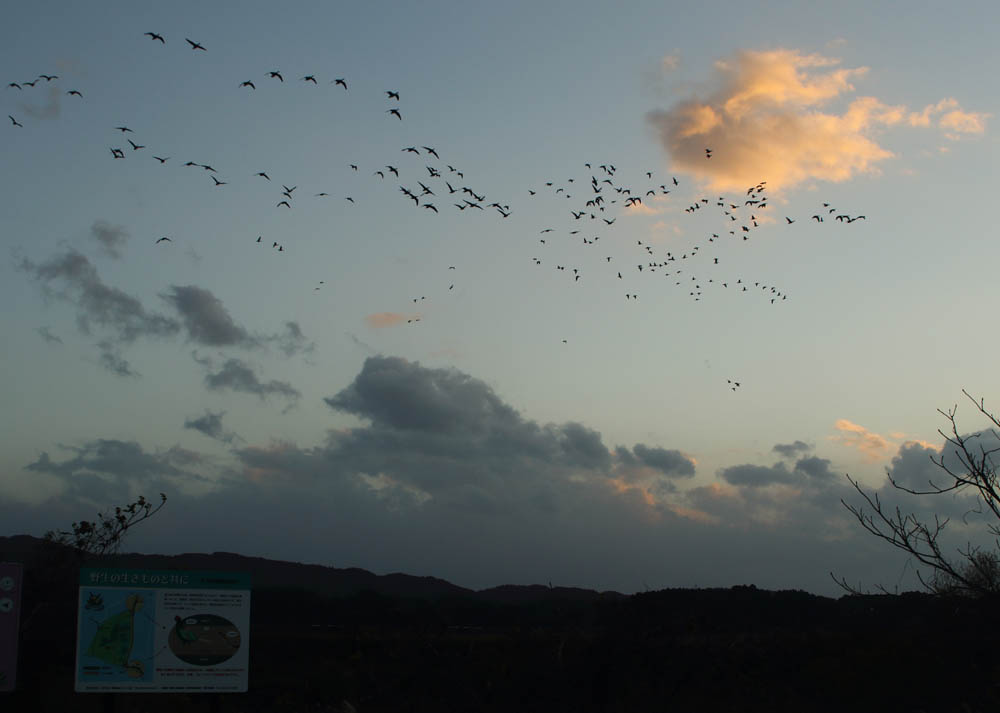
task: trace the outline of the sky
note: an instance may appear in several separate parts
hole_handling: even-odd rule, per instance
[[[866,585],[917,586],[907,559],[863,531],[841,501],[861,503],[847,475],[891,500],[886,474],[915,485],[939,475],[947,409],[957,404],[961,433],[978,433],[986,423],[961,390],[989,402],[1000,386],[992,360],[1000,339],[988,325],[1000,245],[992,238],[998,108],[991,73],[1000,53],[981,30],[1000,21],[995,3],[963,3],[961,13],[933,3],[839,3],[836,14],[818,3],[650,3],[297,3],[281,10],[262,3],[36,3],[11,8],[0,31],[1,175],[0,330],[0,534],[42,534],[146,495],[168,494],[165,509],[130,533],[125,549],[164,553],[225,551],[335,566],[435,576],[472,588],[541,582],[621,591],[742,584],[839,594],[829,572]],[[921,512],[952,513],[955,543],[983,539],[983,523],[961,521],[974,501],[950,496],[901,502]]]

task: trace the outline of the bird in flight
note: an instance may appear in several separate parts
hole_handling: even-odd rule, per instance
[[[22,89],[21,85],[15,82],[12,82],[7,85],[8,88],[17,88],[18,90],[22,90]]]
[[[117,131],[118,130],[121,131],[123,134],[127,132],[132,132],[134,131],[129,128],[124,126],[119,126],[121,127],[115,127]]]
[[[390,91],[386,91],[388,98],[395,99],[399,101],[400,97],[398,92]]]
[[[310,81],[314,83],[315,84],[317,84],[317,81],[314,75],[307,75],[301,78],[302,81]]]
[[[13,126],[18,127],[22,127],[23,129],[23,125],[16,120],[13,116],[9,115],[8,116],[9,118],[12,122]]]
[[[75,90],[69,90],[68,92],[67,90],[67,95],[73,96],[77,96],[82,98],[82,95],[79,91]]]
[[[283,82],[283,76],[277,71],[272,71],[270,72],[269,73],[269,77],[272,78],[277,78],[281,81]]]
[[[171,157],[164,157],[166,158],[159,157],[154,155],[153,158],[157,160],[162,164],[164,164]]]
[[[430,154],[439,159],[439,156],[435,150],[435,149],[425,146],[421,147],[423,148]]]
[[[282,205],[290,209],[290,204],[286,201],[282,201],[278,203],[276,207],[280,207]]]
[[[148,36],[154,41],[159,41],[163,44],[165,44],[164,38],[160,35],[156,33],[152,32],[146,32],[143,36]]]
[[[128,143],[132,146],[133,150],[138,150],[146,147],[143,145],[139,145],[134,142],[128,139]]]
[[[216,186],[220,186],[228,184],[226,183],[228,182],[223,182],[219,180],[214,176],[212,176],[213,181],[214,181]]]
[[[341,85],[346,91],[348,88],[346,82],[343,78],[339,78],[334,80],[333,84]]]
[[[399,111],[397,110],[399,109],[392,108],[394,109],[387,110],[386,113],[389,113],[394,115],[400,120],[401,120],[401,116]]]
[[[189,39],[185,38],[187,42],[191,45],[192,50],[196,50],[201,49],[199,50],[208,51],[203,46],[198,43],[194,42]]]
[[[268,175],[264,172],[259,172],[253,175],[263,177],[267,180],[271,180]]]
[[[50,75],[40,74],[38,78],[43,79],[44,79],[48,82],[52,81],[59,78],[58,75]]]
[[[255,86],[253,82],[249,80],[243,82],[238,86],[243,87],[250,87],[250,88],[255,90]]]
[[[168,237],[162,237],[156,241],[155,244],[157,244],[164,241],[172,242],[172,240]]]

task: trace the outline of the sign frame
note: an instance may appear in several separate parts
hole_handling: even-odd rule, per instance
[[[251,581],[249,573],[236,572],[110,568],[80,568],[77,626],[75,692],[235,693],[248,691]]]
[[[24,577],[22,564],[14,562],[0,562],[0,692],[15,691],[20,633],[20,614]]]

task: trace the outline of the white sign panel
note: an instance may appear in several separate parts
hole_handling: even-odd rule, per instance
[[[163,570],[81,569],[75,690],[79,692],[138,691],[161,692],[246,692],[248,683],[250,607],[250,575],[242,573]]]

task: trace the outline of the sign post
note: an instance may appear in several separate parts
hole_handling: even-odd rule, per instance
[[[75,691],[80,692],[247,692],[249,667],[250,575],[245,573],[169,570],[83,569],[80,574]]]
[[[0,562],[0,692],[13,691],[15,686],[18,653],[20,605],[23,582],[23,572],[21,564]]]

